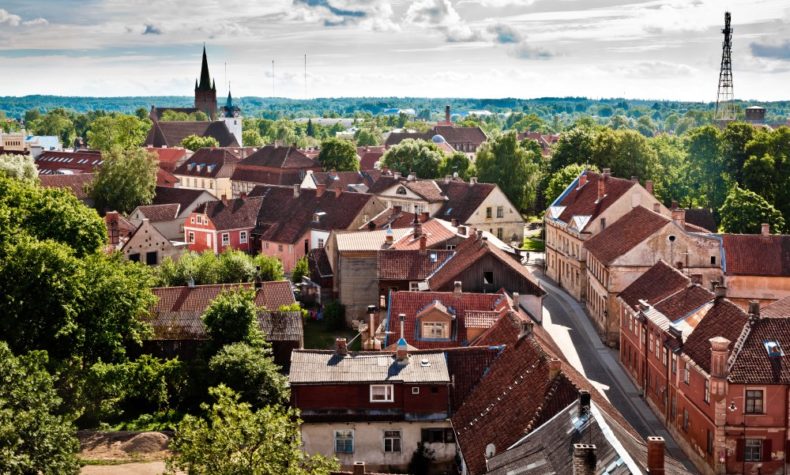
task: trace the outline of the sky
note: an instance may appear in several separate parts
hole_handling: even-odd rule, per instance
[[[206,45],[211,73],[216,81],[219,96],[224,98],[230,85],[234,96],[272,96],[297,98],[363,96],[522,98],[573,96],[715,101],[720,62],[724,11],[732,11],[734,88],[736,99],[790,100],[790,0],[457,0],[189,0],[0,0],[0,95],[52,94],[98,96],[191,95],[199,73],[202,45]]]

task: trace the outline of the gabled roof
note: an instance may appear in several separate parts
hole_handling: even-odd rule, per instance
[[[584,217],[583,223],[578,230],[582,233],[589,222],[593,220],[621,197],[637,183],[633,181],[614,177],[609,175],[605,177],[598,173],[587,171],[581,173],[587,176],[587,183],[579,189],[579,177],[574,181],[552,205],[552,207],[557,206],[563,208],[556,219],[567,224],[571,223],[574,217]],[[605,180],[606,191],[602,200],[598,201],[598,182],[601,178]]]
[[[378,252],[378,280],[399,280],[420,281],[425,279],[448,260],[453,255],[453,251],[445,250],[428,250],[423,252],[419,250],[383,250]]]
[[[737,306],[725,298],[718,298],[686,340],[683,346],[683,352],[689,356],[692,360],[706,372],[710,374],[711,352],[710,338],[721,336],[731,341],[730,348],[740,335],[744,327],[748,322],[748,315]]]
[[[407,139],[430,141],[432,136],[435,135],[428,132],[425,133],[421,132],[391,132],[385,141],[385,147],[389,148],[390,147],[398,144]]]
[[[442,125],[438,125],[433,128],[433,132],[432,136],[438,134],[445,138],[446,142],[451,144],[458,143],[470,143],[478,146],[487,140],[487,137],[480,127],[440,126]]]
[[[449,383],[450,379],[445,358],[442,352],[420,353],[418,357],[410,357],[407,364],[400,364],[392,352],[349,352],[345,357],[330,350],[294,350],[291,356],[291,367],[288,381],[293,385],[330,383],[341,384],[389,382],[416,383]]]
[[[454,181],[445,182],[436,180],[443,194],[448,198],[436,215],[439,218],[446,220],[457,219],[459,223],[464,223],[468,221],[485,200],[496,188],[496,184],[484,183],[469,183]]]
[[[170,172],[162,168],[157,168],[156,173],[156,185],[159,186],[169,187],[173,187],[177,184],[179,180]]]
[[[671,220],[659,214],[640,206],[636,206],[623,216],[605,229],[585,242],[584,247],[604,265],[608,265],[621,256],[625,254],[668,224]]]
[[[715,297],[713,293],[704,288],[699,285],[690,285],[661,300],[657,301],[654,305],[655,309],[672,321],[685,317],[705,305],[713,301]],[[697,322],[688,322],[689,325],[693,325]]]
[[[180,146],[182,140],[188,136],[193,135],[204,137],[212,137],[216,139],[221,147],[239,146],[234,135],[229,130],[224,121],[154,121],[145,142],[145,146],[162,147],[171,147]]]
[[[761,309],[761,314],[763,317],[774,318],[779,318],[790,317],[790,297],[785,297],[785,298],[772,302]]]
[[[185,210],[191,206],[203,195],[209,195],[212,199],[216,199],[211,194],[204,190],[199,190],[179,188],[163,187],[157,186],[153,200],[151,205],[174,204],[178,204],[180,210]]]
[[[189,286],[163,287],[152,288],[152,292],[159,299],[151,311],[156,312],[196,312],[200,316],[221,292],[240,288],[251,289],[254,284],[250,283],[238,283],[234,284],[218,284]],[[255,301],[256,305],[271,310],[277,310],[280,306],[296,303],[290,282],[286,281],[261,282],[261,287],[256,290]]]
[[[524,286],[529,288],[531,294],[538,296],[545,295],[545,291],[541,289],[536,279],[523,265],[512,256],[486,240],[474,235],[464,240],[456,246],[454,257],[429,278],[429,286],[433,289],[441,289],[452,283],[467,269],[485,256],[492,257],[522,277]]]
[[[126,242],[131,235],[136,231],[137,227],[117,212],[109,212],[105,214],[104,220],[109,239],[109,245],[115,247]]]
[[[488,369],[505,347],[498,346],[477,346],[471,347],[448,348],[443,350],[445,354],[449,373],[453,383],[450,389],[450,403],[452,412],[456,411],[486,373]],[[413,352],[417,356],[424,350]]]
[[[368,171],[355,171],[333,172],[314,172],[310,174],[314,184],[318,185],[321,184],[325,186],[327,190],[332,191],[336,189],[340,189],[346,191],[354,191],[349,189],[349,185],[363,185],[367,189],[381,176],[381,172],[373,169]]]
[[[257,221],[257,217],[263,206],[263,199],[259,197],[248,197],[246,198],[240,198],[223,201],[209,201],[201,204],[193,211],[196,213],[206,214],[217,230],[239,229],[248,228],[255,228]]]
[[[61,174],[49,175],[41,175],[39,178],[41,186],[45,188],[67,188],[79,199],[83,200],[89,198],[85,188],[92,183],[94,176],[92,173],[82,173],[78,174],[66,175]]]
[[[764,235],[723,234],[724,268],[725,274],[730,275],[784,276],[790,276],[790,235]]]
[[[162,311],[154,314],[148,322],[152,327],[153,335],[151,339],[156,340],[203,340],[207,339],[206,329],[201,317],[202,313],[194,311]],[[288,341],[299,342],[303,337],[303,323],[300,311],[290,311],[286,312],[262,310],[258,312],[258,324],[266,340],[270,342]]]
[[[225,178],[230,177],[239,161],[237,157],[227,149],[217,148],[204,148],[195,152],[190,158],[175,169],[173,173],[177,175],[183,175],[195,177],[218,178]]]
[[[634,310],[638,309],[639,301],[644,300],[649,304],[653,304],[685,288],[691,284],[691,280],[685,275],[664,261],[659,259],[659,261],[627,287],[618,296]]]
[[[370,170],[374,170],[376,165],[384,154],[385,150],[384,146],[369,146],[364,147],[357,147],[357,155],[360,161],[360,170],[365,171]]]
[[[397,240],[410,233],[409,228],[401,228],[397,229],[393,229],[366,231],[342,232],[336,234],[337,252],[352,251],[377,251],[387,248],[386,243],[386,239],[388,235],[392,236],[393,240]]]
[[[317,190],[298,190],[298,196],[295,196],[294,188],[269,185],[258,185],[250,193],[250,197],[260,197],[265,204],[257,217],[257,226],[255,232],[260,235],[262,240],[283,243],[294,243],[310,229],[316,229],[328,231],[348,229],[373,196],[365,193],[345,192],[325,192],[319,196]]]
[[[390,228],[394,229],[399,228],[408,228],[413,226],[414,221],[417,217],[415,213],[405,212],[399,207],[394,207],[392,208],[388,208],[372,218],[369,222],[362,225],[359,229],[383,229]]]
[[[307,169],[320,168],[320,165],[314,160],[309,158],[295,147],[283,147],[271,145],[267,145],[259,149],[241,161],[241,165],[285,169]]]
[[[749,329],[749,333],[745,340],[735,343],[733,350],[733,356],[730,363],[729,381],[733,383],[748,384],[790,384],[790,312],[787,312],[788,298],[773,308],[769,308],[775,304],[770,304],[766,307],[762,317],[755,320]],[[766,314],[775,316],[768,317]]]
[[[173,172],[178,162],[186,158],[187,150],[182,147],[169,147],[165,148],[153,147],[147,147],[146,150],[157,154],[159,167],[169,172]]]
[[[141,213],[143,217],[152,222],[157,222],[168,221],[177,219],[179,212],[179,204],[176,203],[172,204],[148,205],[138,206],[132,214],[136,212]]]
[[[421,232],[420,236],[416,236],[412,224],[412,230],[394,242],[392,248],[402,250],[414,250],[420,248],[420,244],[421,236],[426,236],[426,248],[433,248],[441,246],[448,241],[456,237],[456,231],[445,222],[437,219],[431,219],[421,224]]]
[[[413,292],[399,291],[390,294],[390,303],[388,311],[387,328],[391,333],[387,335],[385,346],[401,338],[400,329],[399,314],[405,314],[404,326],[405,338],[407,342],[417,348],[424,349],[447,348],[468,345],[466,319],[467,311],[498,311],[503,315],[508,309],[508,302],[504,293],[487,294],[464,292],[457,294],[453,292]],[[442,305],[453,316],[454,324],[453,333],[450,340],[426,340],[420,334],[417,316],[423,312],[429,307]]]
[[[100,151],[88,150],[80,150],[75,152],[61,151],[44,151],[39,156],[34,159],[39,175],[68,174],[91,173],[103,164],[103,159]]]

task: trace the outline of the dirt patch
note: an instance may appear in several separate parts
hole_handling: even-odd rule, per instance
[[[148,462],[113,465],[107,466],[91,465],[83,467],[80,472],[80,475],[161,475],[165,470],[165,463],[161,461],[156,461],[152,462]]]
[[[168,447],[172,434],[165,432],[143,432],[121,431],[106,432],[90,431],[78,431],[78,437],[81,445],[80,458],[88,460],[140,461],[164,460],[169,454]]]

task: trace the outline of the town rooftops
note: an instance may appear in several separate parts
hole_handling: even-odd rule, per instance
[[[664,261],[660,260],[621,292],[618,296],[622,300],[633,309],[637,310],[641,300],[649,304],[654,304],[659,301],[686,288],[691,283],[691,279],[681,272]]]
[[[372,218],[369,222],[362,225],[359,229],[370,229],[403,228],[412,227],[415,219],[417,219],[417,214],[403,211],[401,206],[394,206],[396,207],[388,208]]]
[[[564,223],[580,232],[584,232],[588,224],[637,184],[637,182],[614,177],[608,174],[602,174],[589,171],[584,171],[555,201],[549,208],[548,213],[550,218]],[[599,201],[598,192],[598,183],[602,179],[604,186],[604,196]]]
[[[183,175],[195,177],[214,178],[227,178],[231,176],[235,167],[239,162],[238,158],[228,150],[220,148],[204,148],[197,151],[185,162],[173,170],[174,175]]]
[[[751,317],[749,325],[744,326],[742,337],[735,341],[729,363],[730,369],[728,380],[733,383],[744,384],[790,384],[790,296],[767,305],[756,314]]]
[[[605,229],[585,242],[584,247],[603,264],[607,265],[626,253],[651,236],[671,221],[667,218],[641,206],[636,206],[623,216]]]
[[[694,225],[708,232],[716,232],[717,228],[716,223],[711,210],[707,208],[688,208],[684,210],[685,212],[685,223]]]
[[[158,222],[169,221],[177,219],[179,212],[180,205],[177,202],[172,204],[146,205],[138,206],[135,210],[151,222]]]
[[[79,199],[83,200],[89,198],[85,188],[92,183],[94,176],[92,173],[81,173],[77,174],[63,174],[43,175],[39,176],[41,186],[45,188],[67,188]]]
[[[378,279],[383,280],[399,280],[420,281],[425,279],[453,256],[453,250],[432,250],[420,251],[419,249],[405,250],[392,249],[379,251],[378,256]]]
[[[496,188],[496,184],[484,183],[469,183],[451,180],[446,183],[440,180],[436,180],[443,194],[447,197],[447,201],[443,205],[436,215],[439,218],[449,221],[455,219],[460,223],[464,223],[468,221],[476,210],[481,206],[484,201]]]
[[[200,204],[194,211],[194,213],[205,214],[210,219],[216,230],[224,230],[250,228],[254,228],[257,222],[257,218],[263,204],[263,198],[259,197],[248,197],[219,201],[210,201]]]
[[[258,150],[245,158],[241,161],[241,165],[282,169],[309,169],[321,166],[314,160],[309,158],[303,153],[294,147],[284,147],[272,145],[268,145],[258,149]]]
[[[165,148],[153,147],[147,147],[146,150],[157,154],[159,167],[167,171],[172,173],[175,169],[178,163],[179,162],[186,159],[187,150],[182,147],[169,147]]]
[[[391,236],[393,242],[411,233],[411,229],[407,228],[401,228],[397,229],[386,229],[370,231],[363,231],[341,232],[336,234],[337,249],[339,252],[350,251],[377,251],[385,248],[387,240],[387,236]]]
[[[445,357],[442,352],[424,353],[410,356],[407,364],[400,363],[393,352],[350,352],[343,356],[331,350],[297,350],[292,353],[289,380],[292,385],[333,383],[340,384],[397,382],[398,383],[449,383],[450,379]]]
[[[174,312],[183,311],[203,313],[210,304],[221,292],[240,288],[247,289],[255,288],[252,283],[240,283],[238,284],[218,284],[189,286],[159,287],[152,290],[154,294],[158,297],[158,301],[154,308],[154,312]],[[296,303],[290,282],[286,281],[272,281],[270,282],[262,282],[260,288],[256,289],[255,300],[256,305],[271,310],[277,310],[280,306]]]
[[[180,146],[183,139],[191,135],[206,137],[212,137],[216,139],[221,147],[239,146],[234,135],[228,129],[224,121],[154,121],[145,142],[145,146],[162,147],[171,147]]]
[[[357,147],[357,156],[359,157],[360,165],[360,170],[364,171],[369,170],[374,170],[376,165],[384,154],[385,150],[384,146],[366,146],[364,147]]]
[[[706,372],[710,374],[711,354],[711,346],[710,339],[716,337],[724,337],[730,341],[730,347],[738,339],[749,319],[748,315],[736,305],[725,298],[718,298],[710,308],[685,341],[683,347],[683,352],[689,356],[694,362]]]
[[[90,173],[102,165],[103,161],[101,152],[92,150],[80,150],[75,152],[59,151],[44,151],[39,156],[34,159],[39,175],[66,174]]]
[[[211,194],[204,190],[198,190],[181,188],[161,187],[157,186],[153,200],[151,205],[174,204],[178,204],[181,211],[185,210],[189,207],[203,195],[209,195],[213,201],[215,199]]]
[[[721,235],[723,247],[723,269],[726,275],[750,275],[761,276],[782,277],[790,276],[790,235],[766,235],[725,234]]]
[[[366,192],[373,183],[381,176],[381,172],[374,170],[369,171],[319,172],[308,172],[308,177],[312,180],[313,186],[323,185],[328,190],[340,189],[346,191],[359,191]]]

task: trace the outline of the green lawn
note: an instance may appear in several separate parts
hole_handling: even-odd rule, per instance
[[[543,240],[531,237],[525,237],[522,247],[522,250],[536,252],[545,252],[545,245]]]
[[[350,340],[357,334],[352,330],[346,329],[331,331],[327,328],[327,324],[326,320],[317,320],[309,319],[305,321],[304,332],[304,347],[310,349],[334,349],[335,339],[339,337],[344,337]],[[360,348],[360,342],[357,338],[348,349],[355,351]]]

